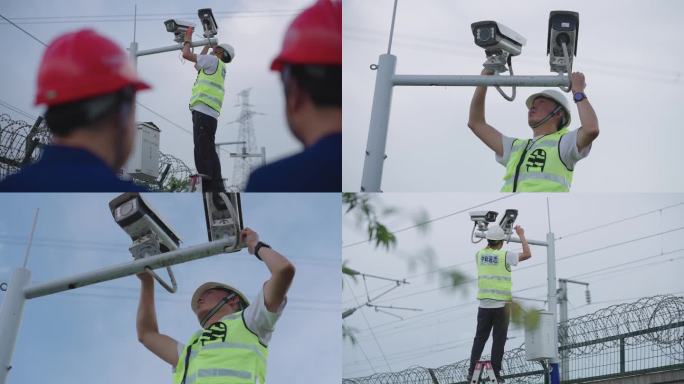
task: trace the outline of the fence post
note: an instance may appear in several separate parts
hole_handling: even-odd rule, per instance
[[[431,377],[432,381],[433,384],[439,384],[439,383],[434,373],[434,370],[432,368],[428,368],[428,371]]]
[[[620,373],[624,373],[625,371],[625,345],[624,338],[619,338],[620,344]]]

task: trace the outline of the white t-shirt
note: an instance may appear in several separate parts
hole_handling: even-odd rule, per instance
[[[211,55],[203,55],[199,54],[201,55],[197,55],[197,61],[194,66],[197,71],[204,70],[206,74],[210,75],[216,72],[218,65],[218,57]],[[192,110],[199,112],[212,117],[218,120],[219,113],[215,110],[203,103],[198,103],[191,107],[191,111]]]
[[[287,303],[287,298],[285,298],[280,306],[275,313],[271,312],[266,308],[265,299],[262,288],[255,299],[244,311],[244,318],[247,328],[257,335],[260,341],[266,346],[269,344],[275,325]],[[182,343],[177,342],[177,349],[178,355],[180,358],[182,352],[185,347]]]
[[[591,144],[589,145],[580,152],[577,146],[577,134],[578,130],[571,130],[560,139],[560,157],[563,162],[570,170],[574,169],[575,164],[580,160],[588,156],[591,149]],[[502,135],[503,152],[503,156],[495,155],[496,161],[505,167],[510,159],[511,151],[515,138]],[[536,140],[542,136],[533,137],[533,141]]]
[[[500,308],[504,307],[507,302],[498,300],[486,299],[479,299],[479,308]],[[512,251],[506,251],[506,264],[510,266],[517,266],[519,259],[519,253]]]

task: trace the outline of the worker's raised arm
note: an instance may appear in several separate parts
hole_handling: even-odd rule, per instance
[[[529,245],[525,237],[524,230],[521,226],[517,225],[514,228],[517,234],[521,241],[521,243],[523,247],[523,251],[519,255],[519,261],[523,261],[528,259],[531,258],[531,253]]]
[[[183,45],[182,53],[182,57],[187,60],[193,62],[197,62],[197,55],[192,52],[190,46],[192,42],[193,27],[191,27],[186,30]]]
[[[470,104],[470,106],[468,126],[478,138],[482,141],[499,156],[503,156],[503,145],[502,136],[500,132],[486,122],[485,115],[485,101],[487,89],[485,86],[477,86]],[[481,75],[491,75],[493,73],[484,68]]]
[[[581,123],[581,126],[577,133],[577,147],[580,152],[590,145],[599,135],[599,129],[598,120],[595,112],[588,99],[584,97],[584,99],[576,103]],[[578,72],[574,72],[571,76],[571,86],[573,94],[579,92],[584,93],[585,88],[586,86],[584,73]]]
[[[154,297],[154,281],[151,275],[147,273],[137,275],[141,281],[141,293],[136,322],[136,327],[138,339],[145,347],[166,362],[175,367],[178,361],[177,341],[170,337],[159,333],[156,316]]]
[[[266,308],[271,312],[276,312],[284,300],[295,274],[295,268],[293,264],[282,255],[271,248],[262,246],[259,250],[257,255],[266,265],[271,273],[271,277],[265,284],[263,290]],[[255,249],[259,241],[258,234],[249,228],[245,228],[241,234],[241,239],[248,247],[248,251],[251,255],[255,253]]]

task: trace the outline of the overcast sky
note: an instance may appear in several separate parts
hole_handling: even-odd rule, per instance
[[[500,194],[382,194],[375,198],[388,207],[402,208],[399,215],[381,220],[393,231],[414,225],[410,218],[422,211],[431,218],[448,217],[431,222],[427,234],[413,228],[397,233],[398,247],[392,251],[376,250],[364,241],[366,232],[357,228],[353,216],[343,215],[342,256],[350,268],[364,273],[397,279],[407,279],[409,283],[396,289],[376,301],[380,305],[421,309],[421,312],[389,310],[393,315],[402,316],[404,320],[364,307],[346,319],[344,324],[357,329],[358,345],[343,343],[343,377],[359,377],[378,372],[397,371],[416,365],[434,368],[468,358],[475,330],[477,307],[475,282],[467,284],[467,291],[452,292],[439,286],[446,286],[432,270],[457,268],[471,278],[477,276],[473,255],[484,245],[470,242],[472,224],[467,213],[453,213],[490,201],[501,199],[472,210],[493,210],[503,213],[506,208],[519,209],[517,224],[523,225],[528,239],[545,241],[548,228],[545,194],[504,195]],[[569,317],[595,312],[603,307],[657,294],[684,294],[681,272],[684,265],[684,194],[651,195],[647,194],[553,194],[549,199],[551,227],[556,239],[557,277],[579,280],[590,284],[592,305],[585,305],[584,286],[569,285]],[[541,308],[546,300],[546,249],[532,245],[532,258],[513,268],[513,295],[527,306]],[[342,294],[343,309],[365,303],[366,290],[360,278],[356,284],[347,278]],[[506,349],[518,348],[524,341],[523,331],[511,328]],[[367,282],[371,297],[394,283],[368,278]],[[431,264],[425,263],[429,247],[435,252]],[[602,225],[636,215],[641,217],[606,226]],[[509,250],[521,250],[519,244],[509,243],[503,247]],[[603,227],[587,232],[577,233],[599,225]],[[491,339],[483,351],[490,353]]]
[[[401,0],[398,5],[392,53],[397,56],[396,74],[479,74],[485,59],[483,50],[474,44],[470,24],[482,20],[497,20],[526,37],[527,43],[521,55],[513,59],[515,73],[522,75],[550,75],[546,46],[548,17],[551,10],[572,10],[580,13],[578,51],[573,69],[586,73],[586,93],[598,116],[601,132],[588,158],[579,163],[574,174],[572,191],[654,191],[684,192],[684,180],[679,162],[674,161],[684,134],[680,127],[683,51],[674,48],[680,46],[680,19],[684,11],[684,3],[673,0],[644,1],[628,0],[619,4],[581,0],[570,2],[560,0],[513,2],[498,0],[479,2],[436,0],[429,2]],[[473,87],[394,87],[382,191],[499,191],[505,169],[494,160],[494,154],[467,128],[468,110]],[[345,191],[359,191],[366,146],[376,72],[369,69],[387,49],[393,0],[364,1],[346,0],[344,4],[343,42],[344,62],[343,97],[344,153],[343,186]],[[492,88],[487,95],[487,121],[507,136],[531,138],[524,100],[540,88],[519,88],[516,100],[508,103]],[[573,105],[571,130],[578,128],[579,117]]]
[[[242,197],[244,222],[259,233],[262,239],[291,260],[298,270],[288,296],[288,304],[275,330],[269,347],[268,383],[338,383],[341,377],[340,312],[340,196],[332,194],[253,194]],[[74,383],[86,378],[92,382],[105,384],[171,382],[171,368],[144,348],[137,340],[135,326],[139,280],[133,276],[27,301],[8,383]],[[34,209],[41,208],[29,264],[33,282],[43,282],[129,261],[130,238],[113,221],[107,203],[116,195],[110,194],[2,194],[0,202],[0,282],[8,282],[13,268],[22,264]],[[204,281],[223,281],[238,287],[250,298],[254,297],[269,274],[266,266],[245,251],[216,256],[172,267],[180,288],[173,296],[157,286],[157,312],[160,330],[184,343],[199,326],[188,302],[194,289]],[[186,246],[207,242],[200,194],[145,194],[145,198],[178,233]],[[0,303],[5,294],[0,291]]]
[[[265,114],[253,118],[258,148],[265,145],[268,162],[296,152],[302,147],[290,133],[284,116],[282,88],[277,73],[270,71],[270,63],[279,51],[286,28],[299,11],[308,6],[312,0],[256,1],[239,0],[229,2],[213,1],[204,2],[132,0],[112,1],[97,0],[93,1],[68,0],[57,2],[48,2],[37,0],[9,0],[0,5],[0,14],[12,20],[47,44],[60,34],[82,28],[92,28],[114,40],[124,48],[128,48],[133,38],[133,16],[135,3],[139,18],[136,37],[140,51],[174,44],[173,35],[165,31],[163,21],[169,18],[178,18],[197,23],[194,39],[200,39],[202,31],[197,14],[197,8],[211,7],[217,20],[219,42],[231,44],[235,48],[236,60],[227,66],[226,93],[216,135],[217,142],[236,141],[238,132],[238,124],[228,124],[239,116],[237,93],[246,88],[252,88],[250,100],[254,110]],[[192,133],[192,124],[188,104],[196,74],[192,63],[182,59],[180,51],[139,57],[138,68],[140,76],[153,86],[152,90],[139,93],[137,100]],[[42,114],[42,109],[33,106],[37,70],[44,47],[5,21],[0,19],[0,39],[7,58],[0,67],[0,99],[32,115]],[[192,136],[138,106],[137,121],[153,121],[161,130],[160,147],[161,151],[178,157],[194,170]],[[233,177],[233,163],[224,152],[221,156],[224,178]],[[10,113],[16,120],[27,118],[0,106],[0,113]]]

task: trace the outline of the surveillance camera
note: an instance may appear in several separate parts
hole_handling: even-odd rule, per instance
[[[218,27],[217,25],[211,9],[209,7],[204,9],[198,9],[198,15],[203,27],[204,31],[203,37],[207,38],[211,38],[217,35],[217,31]]]
[[[180,238],[167,223],[165,223],[145,201],[139,193],[125,193],[110,201],[109,206],[116,223],[132,238],[133,243],[129,250],[135,260],[160,254],[178,249],[180,242]],[[171,282],[170,286],[152,270],[148,269],[150,274],[170,293],[176,292],[177,288],[176,280],[170,267],[166,267]]]
[[[577,52],[577,46],[579,22],[579,15],[577,12],[565,11],[551,11],[549,18],[549,23],[547,39],[547,53],[550,57],[550,63],[551,71],[562,74],[571,72],[573,58]],[[567,51],[567,54],[563,48],[564,44]]]
[[[191,22],[173,19],[169,19],[164,22],[167,32],[174,33],[174,41],[181,44],[184,40],[184,35],[187,30],[192,27],[193,29],[195,26],[195,24]]]
[[[131,237],[134,242],[131,251],[136,259],[166,252],[177,249],[180,244],[180,238],[167,223],[165,223],[138,193],[125,193],[110,201],[109,206],[116,223]]]
[[[473,231],[477,228],[477,230],[482,232],[486,231],[488,227],[488,223],[495,221],[498,213],[494,211],[474,211],[470,213],[470,219],[474,222],[474,226]]]
[[[504,214],[499,224],[499,226],[503,229],[505,233],[509,235],[511,234],[513,225],[517,217],[518,213],[517,209],[507,209]]]
[[[230,251],[238,251],[245,244],[241,244],[239,239],[240,233],[244,227],[243,223],[240,194],[233,192],[204,192],[203,197],[205,216],[205,221],[207,228],[207,232],[209,241],[213,241],[232,236],[235,236],[235,246]]]
[[[497,215],[498,217],[498,213],[494,211],[472,211],[474,212],[470,212],[470,217],[472,221],[477,222],[481,221],[490,222],[495,222]]]
[[[480,21],[471,24],[472,32],[475,40],[475,44],[485,49],[488,56],[499,52],[506,52],[511,56],[516,56],[520,54],[523,46],[526,44],[526,39],[521,35],[502,24],[495,21]]]

